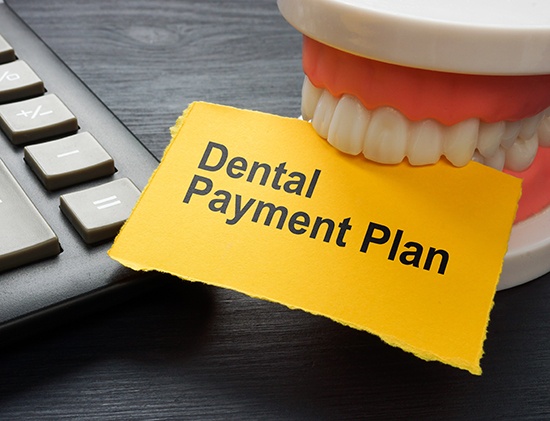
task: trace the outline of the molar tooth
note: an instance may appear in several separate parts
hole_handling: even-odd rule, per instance
[[[302,88],[302,97],[301,108],[302,118],[307,121],[311,120],[320,97],[323,92],[323,88],[317,88],[312,84],[307,76],[305,76]]]
[[[539,140],[536,134],[529,139],[518,139],[505,153],[505,168],[514,171],[523,171],[529,167],[535,158],[538,148]]]
[[[366,158],[384,164],[395,164],[401,162],[405,156],[407,146],[408,120],[398,111],[389,107],[381,107],[372,112],[371,119],[366,132],[363,149],[363,153]]]
[[[466,165],[471,159],[476,147],[478,137],[479,119],[472,118],[458,123],[452,126],[448,127],[444,131],[444,135],[443,148],[444,154],[451,163],[456,166],[459,167]]]
[[[440,159],[443,148],[442,141],[442,130],[439,124],[433,120],[424,120],[411,123],[409,136],[407,146],[407,154],[408,160],[411,165],[423,165],[434,164]]]
[[[538,133],[539,145],[543,147],[550,147],[550,115],[548,114],[548,110],[547,108],[547,113],[545,118],[542,121],[538,129]]]
[[[544,116],[544,110],[536,115],[522,120],[521,128],[518,136],[523,139],[529,139],[533,137],[537,131],[537,129],[541,120]]]
[[[501,146],[505,149],[510,148],[515,141],[518,136],[521,129],[521,124],[522,124],[521,120],[512,122],[506,121],[506,129],[502,137],[501,142]]]
[[[484,159],[484,163],[485,165],[493,168],[499,171],[502,171],[504,167],[505,163],[505,159],[506,151],[501,147],[499,147],[495,153],[491,156],[489,157]]]
[[[330,125],[338,100],[331,95],[327,90],[324,90],[318,102],[314,112],[312,120],[312,124],[317,133],[322,137],[326,139],[328,135],[328,132]]]
[[[361,103],[358,99],[351,95],[346,94],[339,100],[333,115],[328,134],[328,142],[341,151],[349,154],[356,155],[362,151],[363,147],[363,141],[370,117],[370,112]]]
[[[490,123],[480,122],[477,147],[479,153],[485,157],[489,157],[495,154],[498,149],[500,145],[501,139],[506,129],[506,123],[503,121],[495,123]]]

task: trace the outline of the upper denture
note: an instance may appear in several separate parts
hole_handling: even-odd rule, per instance
[[[410,120],[415,121],[432,118],[446,125],[452,125],[470,118],[477,118],[484,122],[515,121],[536,115],[550,106],[550,75],[529,75],[511,76],[479,75],[444,72],[406,67],[369,59],[345,52],[304,36],[303,41],[303,63],[304,71],[314,86],[324,88],[337,98],[347,93],[356,96],[366,108],[371,110],[384,106],[396,108]]]

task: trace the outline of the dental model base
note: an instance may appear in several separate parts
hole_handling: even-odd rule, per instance
[[[343,152],[355,155],[362,153],[367,159],[386,164],[395,164],[406,160],[412,165],[429,165],[445,158],[458,168],[473,160],[523,179],[523,192],[498,288],[504,289],[530,281],[550,271],[550,127],[550,4],[542,0],[527,3],[517,0],[502,3],[495,0],[459,1],[423,0],[412,3],[402,0],[278,0],[279,9],[284,17],[303,34],[303,64],[305,75],[302,93],[302,118],[311,121],[314,129],[332,145]]]

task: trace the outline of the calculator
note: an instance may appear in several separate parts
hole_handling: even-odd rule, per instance
[[[157,160],[110,111],[9,7],[0,1],[0,344],[4,344],[71,318],[76,314],[101,309],[107,304],[149,287],[158,274],[135,272],[122,266],[108,257],[107,250],[138,199],[141,191],[158,164]]]

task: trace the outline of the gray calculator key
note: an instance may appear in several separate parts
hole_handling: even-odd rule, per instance
[[[0,163],[0,271],[13,268],[59,254],[61,251],[58,239],[53,231],[35,207],[1,160]]]
[[[15,60],[15,54],[14,50],[10,44],[1,36],[0,37],[0,63],[3,63]]]
[[[76,132],[78,128],[78,123],[76,118],[57,96],[53,94],[49,94],[43,96],[13,103],[0,105],[0,125],[5,133],[15,145],[20,145],[51,137]]]
[[[54,190],[113,174],[115,171],[114,160],[89,132],[82,132],[75,135],[56,140],[24,147],[24,156],[25,160],[48,190]]]
[[[114,238],[130,214],[140,195],[139,189],[128,178],[123,178],[81,191],[60,195],[60,208],[87,244],[91,244]]]
[[[4,103],[36,96],[42,95],[45,91],[43,82],[29,66],[27,63],[21,60],[17,60],[12,62],[0,65],[0,103]]]

